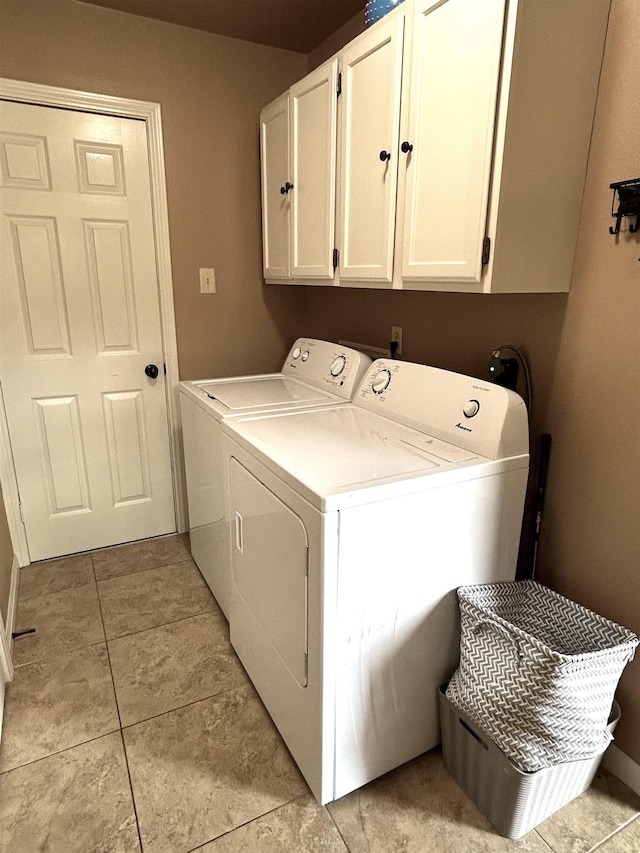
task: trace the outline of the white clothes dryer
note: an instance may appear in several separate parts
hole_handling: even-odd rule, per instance
[[[180,382],[180,397],[187,489],[191,552],[198,567],[227,618],[231,593],[229,555],[228,525],[225,521],[225,502],[221,450],[221,421],[249,413],[332,406],[350,400],[371,362],[369,357],[355,350],[325,341],[300,338],[293,344],[280,373]]]
[[[322,803],[334,800],[435,746],[439,741],[437,690],[450,677],[458,659],[459,627],[455,589],[460,585],[514,579],[529,463],[527,412],[521,397],[503,387],[451,372],[405,362],[380,360],[373,363],[350,405],[310,411],[243,417],[223,422],[224,450],[228,470],[234,595],[230,616],[231,641],[316,798]]]

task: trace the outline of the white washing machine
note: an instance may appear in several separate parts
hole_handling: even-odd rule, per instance
[[[249,413],[332,406],[350,400],[371,362],[370,358],[355,350],[324,341],[309,339],[298,339],[291,348],[280,373],[245,376],[209,380],[187,381],[180,383],[180,394],[191,547],[192,556],[224,613],[228,619],[231,588],[230,577],[228,527],[224,517],[226,505],[221,450],[221,423],[223,419]]]
[[[379,360],[373,363],[350,405],[321,410],[245,417],[223,422],[224,450],[228,470],[234,594],[230,617],[231,641],[316,798],[322,803],[334,800],[431,748],[440,741],[436,692],[457,664],[459,629],[455,590],[459,585],[514,579],[529,463],[527,412],[521,397],[505,388],[459,374],[405,362]]]

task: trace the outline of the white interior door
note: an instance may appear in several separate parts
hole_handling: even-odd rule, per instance
[[[263,272],[265,279],[280,279],[289,277],[290,265],[289,221],[290,217],[289,166],[289,96],[288,91],[263,110],[260,119],[263,243]]]
[[[483,238],[485,234],[505,0],[486,0],[470,3],[464,0],[418,0],[414,7],[409,113],[405,141],[413,149],[401,154],[400,177],[404,208],[399,209],[398,226],[402,231],[402,278],[473,283],[481,282]]]
[[[399,14],[360,38],[342,54],[342,91],[341,160],[343,172],[341,183],[341,243],[340,280],[366,279],[388,282],[392,281],[400,108],[404,23],[404,15]]]
[[[12,448],[31,561],[175,531],[175,521],[145,122],[39,106],[0,102],[0,370]],[[144,374],[148,363],[159,366],[157,379]]]
[[[290,89],[291,117],[291,170],[293,187],[291,191],[291,243],[292,255],[291,272],[293,279],[300,276],[331,280],[334,274],[333,257],[335,222],[335,189],[337,110],[337,57],[317,69]]]

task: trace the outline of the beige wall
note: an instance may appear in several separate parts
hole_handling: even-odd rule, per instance
[[[638,141],[640,137],[640,81],[635,73],[640,42],[640,7],[636,0],[613,0],[597,107],[580,232],[571,291],[561,333],[545,422],[553,438],[544,534],[541,545],[541,579],[568,596],[640,633],[640,235],[628,233],[628,219],[619,238],[610,236],[611,182],[639,176]],[[622,678],[619,695],[624,717],[616,734],[620,747],[640,763],[640,653]]]
[[[314,49],[308,56],[308,71],[313,70],[336,53],[346,44],[365,30],[365,10],[363,5],[362,10],[358,13],[328,38]]]
[[[13,561],[13,549],[8,528],[6,515],[2,492],[0,487],[0,611],[3,621],[6,627]]]
[[[185,379],[275,368],[280,365],[297,330],[304,292],[262,288],[258,137],[259,110],[307,71],[306,56],[146,19],[67,0],[2,0],[0,7],[0,76],[161,103],[162,111],[180,373]],[[218,295],[200,295],[198,273],[198,267],[216,267]]]

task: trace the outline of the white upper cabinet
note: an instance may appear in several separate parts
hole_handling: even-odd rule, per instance
[[[261,144],[264,276],[266,280],[287,281],[310,280],[331,281],[334,274],[333,258],[335,242],[335,178],[337,123],[337,74],[338,62],[335,58],[314,71],[261,112]]]
[[[402,281],[433,279],[456,283],[480,283],[482,274],[482,249],[485,232],[504,13],[504,0],[446,0],[442,2],[417,0],[414,11],[410,89],[406,98],[400,156],[401,195],[398,206],[398,225]]]
[[[260,119],[263,237],[263,270],[265,279],[287,279],[290,273],[289,235],[290,203],[286,185],[289,180],[289,96],[287,92],[263,110]]]
[[[271,158],[264,148],[282,138],[283,130],[264,131],[269,108],[263,113],[263,201],[265,220],[265,279],[334,285],[489,293],[560,292],[569,290],[610,0],[406,0],[286,95],[290,110],[300,109],[300,127],[292,121],[290,144],[292,162],[286,175],[270,178],[268,170],[282,171],[281,161],[289,159],[286,141]],[[338,69],[342,77],[337,138],[337,172],[330,134],[335,132],[336,102],[330,82]],[[271,179],[277,195],[284,186],[285,200],[264,196]],[[294,92],[308,101],[308,109],[294,105]],[[337,185],[335,239],[331,200]],[[293,210],[295,222],[284,228],[280,222]],[[331,262],[334,246],[339,260],[335,275]],[[286,239],[294,240],[287,272],[285,258],[290,258]]]
[[[399,13],[357,39],[342,52],[341,138],[340,144],[341,175],[339,197],[341,232],[340,278],[345,281],[364,279],[392,283],[395,225],[395,212],[398,163],[398,139],[400,115],[403,43],[405,16]]]

